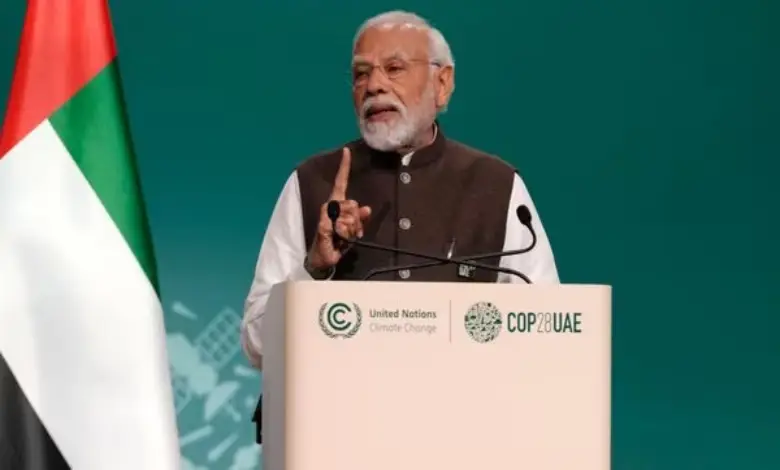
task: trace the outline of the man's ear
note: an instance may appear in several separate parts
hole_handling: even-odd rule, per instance
[[[454,78],[454,68],[451,66],[442,66],[439,70],[436,78],[438,87],[438,91],[436,97],[436,104],[438,109],[446,109],[455,87]]]

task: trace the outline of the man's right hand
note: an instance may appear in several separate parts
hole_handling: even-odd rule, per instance
[[[334,225],[327,214],[327,206],[329,201],[338,201],[340,205],[340,213],[335,225],[336,231],[340,237],[345,239],[362,238],[364,234],[364,226],[371,214],[371,209],[367,206],[360,206],[355,200],[346,200],[347,185],[351,166],[351,154],[349,149],[344,147],[341,163],[337,173],[329,200],[321,206],[320,217],[317,232],[308,254],[308,268],[323,271],[334,267],[342,257],[344,246],[334,243],[333,230]]]

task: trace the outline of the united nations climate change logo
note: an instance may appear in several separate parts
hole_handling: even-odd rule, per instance
[[[481,343],[486,343],[495,340],[498,336],[502,328],[502,315],[494,304],[487,302],[478,302],[470,307],[465,315],[465,329],[469,336],[474,340]]]
[[[349,338],[355,335],[358,331],[362,323],[362,313],[360,309],[356,304],[352,304],[341,302],[323,304],[319,312],[319,323],[322,330],[326,335],[332,338]]]

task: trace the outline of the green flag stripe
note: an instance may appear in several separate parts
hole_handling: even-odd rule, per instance
[[[121,81],[115,59],[64,105],[50,117],[50,122],[101,201],[131,249],[155,290],[159,293],[156,267],[149,229],[130,136],[121,88]]]

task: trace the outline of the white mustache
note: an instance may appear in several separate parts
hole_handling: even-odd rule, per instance
[[[361,117],[365,117],[366,113],[373,107],[384,106],[382,107],[390,106],[394,108],[402,114],[402,116],[405,116],[406,110],[404,106],[399,102],[391,98],[379,98],[371,97],[366,100],[361,107]]]

